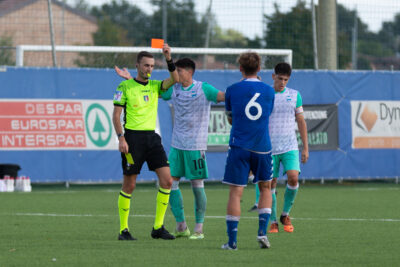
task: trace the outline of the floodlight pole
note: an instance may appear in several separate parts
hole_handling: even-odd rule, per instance
[[[56,56],[55,47],[54,34],[53,23],[52,12],[51,1],[53,0],[48,0],[48,14],[49,18],[50,36],[52,49],[52,53],[53,65],[55,68],[57,65]]]
[[[167,15],[168,17],[167,10],[167,0],[162,0],[162,38],[163,38],[166,43],[167,41]]]
[[[62,10],[61,8],[62,16],[61,22],[62,26],[61,31],[61,44],[64,45],[65,45],[65,14],[66,0],[63,0],[62,5]],[[63,54],[62,52],[60,61],[60,65],[62,68],[64,61],[64,53]]]
[[[319,0],[318,11],[318,37],[319,67],[320,69],[337,70],[337,19],[336,0]]]
[[[212,25],[212,18],[211,14],[212,6],[212,0],[210,0],[206,15],[207,19],[206,40],[205,38],[205,48],[208,48],[209,46],[209,42]],[[203,69],[207,69],[207,61],[208,55],[206,54],[204,54],[203,59]]]
[[[316,18],[315,9],[314,0],[311,1],[312,9],[312,24],[313,42],[313,47],[314,65],[314,69],[317,70],[318,70],[318,56],[317,39],[317,35],[316,22]]]
[[[357,65],[357,46],[358,28],[357,9],[355,9],[354,16],[354,25],[352,33],[352,68],[353,70],[357,70],[358,66]]]

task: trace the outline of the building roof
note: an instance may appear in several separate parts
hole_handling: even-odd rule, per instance
[[[0,17],[1,17],[16,11],[34,3],[39,1],[41,0],[17,0],[19,1],[13,0],[0,0]],[[94,23],[96,23],[96,18],[77,9],[70,7],[62,2],[57,0],[52,0],[52,3],[61,7],[63,7],[70,12],[71,12],[81,17]]]

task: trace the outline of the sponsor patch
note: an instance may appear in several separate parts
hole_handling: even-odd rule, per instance
[[[112,100],[117,101],[121,101],[121,96],[122,98],[123,92],[121,91],[116,91],[116,93],[114,95],[114,99]]]

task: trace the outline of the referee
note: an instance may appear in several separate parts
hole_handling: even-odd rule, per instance
[[[165,213],[168,206],[169,199],[172,183],[172,179],[166,154],[162,145],[160,136],[155,132],[158,103],[158,99],[162,91],[167,89],[177,82],[179,82],[179,77],[171,57],[171,49],[166,43],[161,50],[167,62],[170,77],[162,81],[149,79],[154,68],[154,56],[148,52],[143,51],[138,54],[136,63],[137,75],[134,79],[127,80],[120,83],[114,95],[113,104],[114,102],[113,121],[114,126],[119,142],[119,149],[122,158],[123,180],[122,188],[119,194],[118,205],[120,220],[120,227],[119,240],[136,240],[129,231],[128,220],[131,198],[136,185],[136,179],[141,170],[143,163],[146,161],[150,170],[156,172],[159,180],[159,190],[157,196],[156,215],[154,225],[151,234],[152,238],[171,239],[176,239],[163,226]],[[124,132],[120,120],[120,115],[124,109]]]

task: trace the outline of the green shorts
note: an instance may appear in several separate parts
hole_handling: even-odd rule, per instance
[[[293,150],[285,153],[274,155],[273,156],[273,178],[275,178],[279,177],[280,169],[280,163],[282,163],[283,167],[283,176],[287,171],[292,170],[296,170],[300,173],[299,152],[298,150]]]
[[[171,176],[176,177],[185,177],[190,180],[195,179],[208,179],[208,171],[206,159],[205,155],[205,151],[195,150],[194,151],[188,150],[182,150],[171,147],[169,155],[169,160],[170,166]]]

